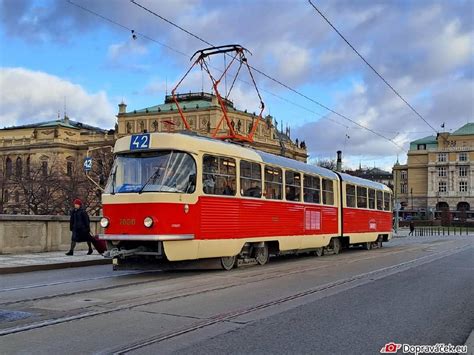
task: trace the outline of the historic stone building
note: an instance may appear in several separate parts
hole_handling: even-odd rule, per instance
[[[396,194],[403,210],[402,215],[416,215],[430,217],[439,217],[443,211],[449,211],[452,218],[471,217],[474,213],[470,212],[474,202],[474,123],[468,123],[452,133],[444,132],[434,136],[430,136],[411,142],[407,158],[407,164],[401,165],[397,163],[393,168],[395,183]]]
[[[62,212],[51,204],[64,204],[63,212],[70,205],[70,201],[52,201],[54,196],[61,196],[57,190],[62,188],[62,192],[72,188],[75,183],[79,184],[78,178],[84,178],[81,168],[83,160],[88,150],[92,149],[98,152],[101,148],[110,155],[110,150],[106,147],[112,147],[116,139],[114,132],[72,121],[66,118],[46,122],[0,129],[0,213],[13,213],[32,214],[44,211],[51,211]],[[78,192],[73,189],[71,193]]]
[[[119,111],[115,128],[110,130],[94,127],[64,118],[46,122],[0,129],[0,213],[20,213],[25,214],[48,213],[60,214],[65,212],[70,204],[70,199],[73,194],[82,196],[88,203],[89,210],[94,213],[99,213],[100,195],[95,185],[86,182],[82,169],[82,163],[88,151],[95,155],[93,172],[98,183],[104,184],[111,159],[111,148],[117,138],[130,134],[144,132],[178,132],[184,128],[176,106],[167,95],[163,104],[128,112],[124,103],[119,104]],[[178,96],[191,129],[199,134],[211,136],[222,114],[214,95],[203,93],[192,93]],[[253,146],[258,149],[306,162],[307,156],[305,142],[291,141],[289,127],[284,133],[276,128],[272,118],[268,115],[265,120],[261,120],[255,133]],[[226,102],[235,130],[246,135],[256,115],[235,109],[232,102],[227,100]]]
[[[117,131],[119,137],[129,134],[144,132],[173,132],[183,130],[184,126],[176,106],[171,96],[167,95],[163,104],[127,112],[125,103],[119,104],[118,125]],[[177,95],[185,116],[192,130],[202,135],[212,136],[215,129],[222,115],[222,111],[214,95],[202,92]],[[306,162],[307,154],[305,142],[291,141],[289,128],[284,132],[276,127],[271,116],[267,116],[264,120],[261,120],[255,133],[253,147],[261,150]],[[236,109],[231,101],[225,100],[227,106],[229,117],[236,131],[242,134],[247,134],[252,126],[253,120],[258,119],[255,114]],[[218,133],[223,135],[227,130],[227,125],[222,125]]]

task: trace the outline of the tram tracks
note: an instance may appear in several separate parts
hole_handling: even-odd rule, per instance
[[[282,267],[266,272],[254,272],[254,278],[250,280],[247,278],[230,278],[229,282],[225,284],[214,285],[210,287],[205,287],[200,289],[193,285],[161,294],[158,299],[150,299],[150,295],[144,295],[141,299],[137,299],[133,302],[119,304],[125,300],[116,301],[101,305],[107,309],[91,309],[91,306],[84,312],[77,314],[54,318],[46,319],[26,324],[0,330],[0,336],[24,332],[63,323],[70,322],[92,317],[104,315],[131,309],[142,306],[146,306],[187,297],[223,290],[246,284],[257,283],[267,280],[329,267],[334,266],[333,264],[326,264],[315,267],[303,268],[299,267],[292,270]],[[273,305],[310,295],[325,289],[331,288],[359,280],[362,278],[389,270],[394,270],[426,260],[425,262],[430,262],[466,249],[465,246],[451,250],[446,250],[428,255],[395,265],[376,270],[363,274],[295,294],[291,296],[269,302],[244,310],[246,312],[252,312],[261,308],[263,309]],[[203,324],[194,325],[191,330],[182,330],[186,332],[195,330],[232,318],[239,317],[241,313],[232,312],[229,314],[219,315],[210,319],[203,321]],[[346,263],[355,262],[377,257],[378,256],[374,255],[370,257],[346,260]],[[160,337],[151,339],[155,342],[166,340]],[[180,335],[172,333],[168,338]],[[397,252],[406,252],[406,250],[400,250]],[[379,257],[384,255],[380,253]]]
[[[145,338],[129,344],[111,349],[105,352],[115,354],[124,354],[166,341],[193,332],[209,327],[222,322],[232,321],[239,317],[265,310],[269,308],[301,299],[305,297],[334,290],[338,288],[345,290],[349,288],[357,287],[365,283],[373,281],[407,270],[411,268],[420,266],[474,247],[471,246],[467,247],[463,246],[453,250],[443,251],[433,254],[428,255],[387,267],[353,276],[348,278],[328,283],[284,297],[276,299],[231,312],[220,313],[186,326],[174,331]]]
[[[17,300],[12,301],[0,302],[0,306],[8,306],[21,303],[28,303],[54,299],[55,298],[67,297],[101,291],[113,290],[115,289],[161,282],[180,274],[173,271],[164,269],[162,270],[132,272],[125,274],[104,276],[75,280],[70,280],[40,284],[36,284],[10,288],[0,289],[0,293],[17,291],[44,287],[59,286],[69,284],[90,282],[136,275],[150,274],[158,272],[171,272],[168,274],[160,274],[159,279],[150,279],[106,286],[102,286],[74,291]],[[254,271],[247,275],[238,275],[245,279],[255,277],[255,274],[262,275],[263,273],[270,278],[274,278],[279,276],[271,276],[274,272],[278,273],[281,267],[280,262],[285,263],[285,273],[280,276],[317,270],[333,266],[333,264],[323,264],[313,265],[309,267],[302,267],[298,265],[288,269],[288,265],[287,260],[278,260],[277,263],[272,263],[263,269],[257,267]],[[338,263],[351,263],[380,257],[380,253],[389,253],[394,254],[409,251],[405,248],[394,247],[396,248],[387,248],[379,251],[379,253],[373,253],[369,256],[366,255],[360,258],[354,258],[347,254],[338,255]],[[189,269],[184,272],[189,273]],[[196,273],[201,270],[195,270]],[[324,261],[328,259],[320,259]],[[164,280],[161,276],[165,276]]]

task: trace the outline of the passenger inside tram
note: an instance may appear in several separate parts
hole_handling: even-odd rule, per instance
[[[244,191],[243,195],[245,196],[252,197],[261,197],[261,196],[262,193],[260,185],[259,187],[256,182],[252,181],[251,183],[251,187],[250,187],[245,190]]]

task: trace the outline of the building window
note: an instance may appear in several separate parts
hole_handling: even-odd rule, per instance
[[[320,195],[321,188],[320,185],[320,178],[317,176],[304,175],[304,191],[303,189],[304,197],[304,202],[313,203],[320,203],[321,200]]]
[[[356,207],[356,194],[355,187],[356,186],[347,184],[346,187],[346,206],[349,207]]]
[[[67,163],[67,176],[71,177],[73,172],[73,163],[69,161]]]
[[[5,203],[8,203],[9,201],[9,191],[7,190],[5,190],[4,195],[4,199]]]
[[[358,186],[357,189],[357,207],[360,208],[367,208],[367,188]]]
[[[323,200],[323,204],[332,205],[334,204],[334,202],[333,181],[328,179],[322,179],[322,190]]]
[[[459,192],[467,192],[468,190],[468,186],[467,181],[459,181]]]
[[[403,194],[407,194],[408,192],[408,185],[406,183],[402,183],[401,186],[401,193]]]
[[[417,146],[417,150],[426,150],[426,144],[418,144]]]
[[[369,204],[369,208],[371,209],[375,209],[375,190],[373,189],[369,189],[368,191],[368,195],[369,199],[368,200]]]
[[[240,171],[241,193],[242,196],[260,198],[262,194],[262,189],[261,168],[260,164],[241,160],[240,165]]]
[[[16,165],[15,169],[16,177],[19,178],[22,176],[22,168],[23,170],[22,160],[19,156],[16,161]]]
[[[268,166],[265,166],[265,189],[266,195],[264,196],[268,199],[273,199],[282,200],[282,171],[280,168],[276,168]]]
[[[437,168],[438,172],[438,177],[446,177],[447,175],[447,168],[445,167],[439,167]]]
[[[467,152],[460,152],[459,155],[459,161],[464,162],[468,160]]]
[[[407,178],[407,171],[401,171],[401,180],[406,180]]]
[[[15,193],[15,203],[19,203],[20,201],[20,193],[21,192],[17,191]]]
[[[447,183],[445,181],[441,181],[440,180],[439,185],[438,191],[441,192],[446,192],[447,190]]]
[[[208,155],[204,155],[203,160],[203,189],[205,194],[224,195],[235,195],[236,191],[236,164],[235,159]]]
[[[445,153],[439,153],[438,156],[438,162],[446,162],[447,160],[447,154]]]
[[[459,176],[462,177],[467,177],[468,175],[468,166],[460,166],[459,169]]]
[[[41,164],[42,170],[42,174],[45,178],[48,174],[48,162],[46,161],[42,161],[42,166]]]
[[[291,171],[286,171],[285,174],[285,190],[286,200],[291,201],[300,201],[301,191],[301,177],[300,173],[295,172]]]
[[[7,158],[6,161],[6,178],[9,179],[12,175],[13,166],[12,168],[12,162],[10,158]]]

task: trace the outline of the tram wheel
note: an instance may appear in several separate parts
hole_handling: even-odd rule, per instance
[[[372,242],[367,242],[363,244],[363,248],[366,250],[371,250],[372,248]]]
[[[221,257],[221,265],[224,270],[229,271],[233,268],[236,263],[237,259],[237,257],[236,256],[233,256],[229,257]]]
[[[322,248],[318,248],[314,251],[314,255],[318,257],[320,257],[324,255],[324,248],[320,247]]]
[[[255,256],[256,262],[260,265],[264,265],[268,262],[269,258],[269,252],[267,243],[264,243],[263,247],[260,247],[256,249],[256,253]]]
[[[340,253],[342,248],[340,239],[338,238],[333,238],[332,241],[332,248],[335,255],[339,254]]]

